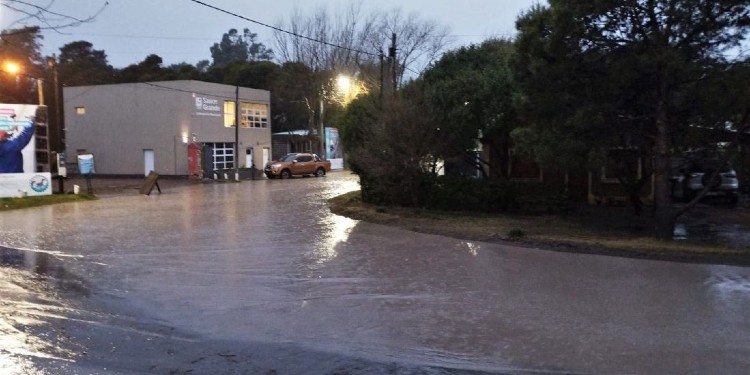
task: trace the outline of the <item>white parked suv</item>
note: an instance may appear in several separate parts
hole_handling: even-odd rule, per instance
[[[681,197],[685,200],[691,200],[697,195],[706,187],[710,189],[705,196],[714,196],[727,197],[732,204],[737,204],[738,200],[739,184],[735,170],[728,165],[720,168],[718,173],[713,180],[709,181],[712,175],[717,169],[718,163],[710,161],[691,162],[688,168],[681,169],[681,174],[675,177],[674,193],[677,198]]]

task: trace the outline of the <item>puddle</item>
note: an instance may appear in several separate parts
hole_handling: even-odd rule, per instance
[[[16,249],[0,246],[0,267],[9,267],[30,272],[43,278],[59,291],[66,292],[71,292],[85,296],[89,296],[90,292],[85,280],[81,277],[70,272],[64,267],[62,260],[57,256],[51,253],[43,251],[28,249]]]
[[[83,295],[88,296],[89,291],[82,279],[66,270],[58,257],[45,252],[0,247],[0,374],[46,374],[51,373],[37,368],[40,362],[56,361],[64,364],[72,361],[76,353],[71,348],[69,335],[59,327],[59,322],[74,318],[78,311],[63,294],[71,292],[77,296]]]
[[[718,244],[739,249],[750,249],[750,230],[746,225],[732,224],[697,223],[693,224],[678,223],[675,227],[673,234],[673,239],[684,241],[703,244]]]

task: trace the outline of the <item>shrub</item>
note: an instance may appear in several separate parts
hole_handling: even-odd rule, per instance
[[[518,192],[515,185],[507,181],[502,180],[472,179],[461,177],[455,177],[439,176],[435,181],[428,194],[425,206],[430,209],[471,211],[482,212],[500,212],[518,209]]]

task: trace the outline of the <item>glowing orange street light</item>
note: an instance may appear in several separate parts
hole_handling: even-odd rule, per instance
[[[37,86],[39,105],[45,105],[44,101],[43,86],[43,80],[29,75],[21,72],[21,66],[13,61],[5,61],[2,65],[2,70],[10,74],[17,75],[23,75],[36,80]]]
[[[3,65],[3,70],[8,73],[13,74],[19,74],[21,70],[20,66],[16,63],[10,61],[6,61]]]

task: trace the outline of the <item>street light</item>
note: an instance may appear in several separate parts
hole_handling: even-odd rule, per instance
[[[339,75],[336,80],[337,92],[337,98],[341,105],[345,107],[350,103],[358,96],[367,92],[367,91],[362,82],[345,75]]]
[[[3,65],[3,70],[8,73],[16,75],[20,73],[20,67],[17,63],[10,61],[6,61]]]
[[[2,68],[4,72],[17,76],[22,75],[30,78],[36,80],[37,86],[38,97],[39,105],[41,106],[45,105],[44,103],[43,86],[43,79],[38,78],[22,72],[21,66],[13,61],[6,61],[2,64]]]
[[[331,98],[340,104],[345,107],[358,96],[367,92],[362,83],[344,74],[340,74],[336,76],[335,83],[336,81],[335,88],[336,90],[335,95],[331,95]],[[319,131],[319,138],[321,157],[325,158],[326,152],[325,145],[324,108],[325,92],[326,94],[325,86],[321,87],[320,108]]]
[[[352,84],[351,80],[348,76],[340,75],[337,78],[337,86],[340,92],[348,93],[351,88],[351,84]]]

